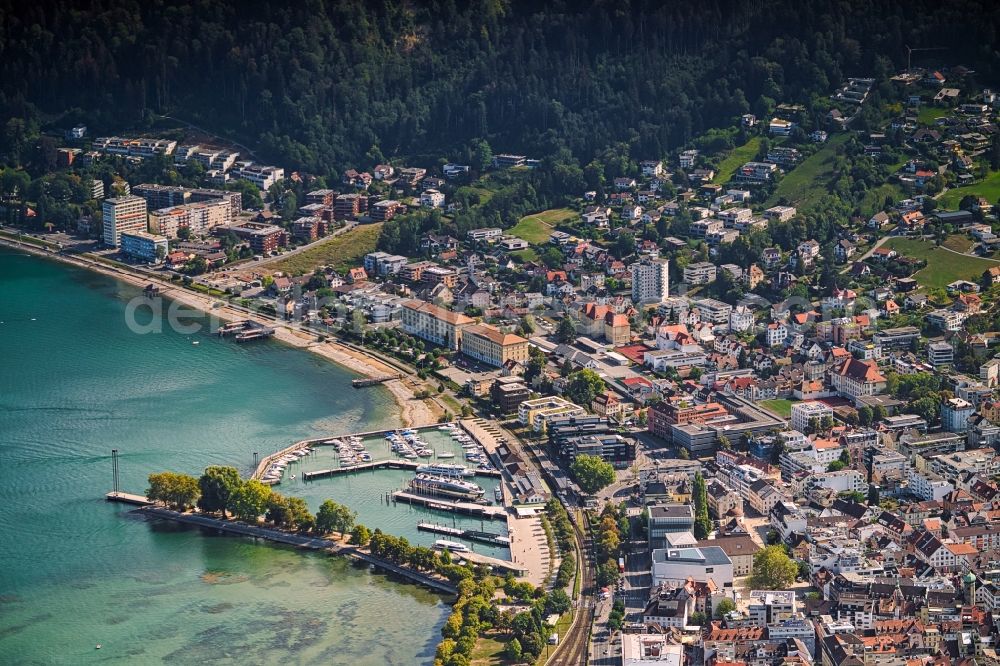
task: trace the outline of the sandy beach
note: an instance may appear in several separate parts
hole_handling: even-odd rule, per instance
[[[316,335],[302,330],[294,323],[274,320],[231,305],[216,297],[191,291],[159,278],[136,274],[126,270],[103,264],[84,256],[72,256],[57,254],[28,244],[19,244],[4,238],[0,238],[1,245],[97,272],[142,288],[150,284],[158,286],[160,295],[193,309],[209,314],[223,321],[250,319],[275,329],[275,338],[281,342],[310,351],[363,376],[374,377],[396,374],[400,371],[371,354],[348,347],[333,340],[319,341]],[[414,392],[424,387],[416,378],[407,376],[399,380],[388,381],[383,384],[391,393],[402,410],[400,416],[404,426],[424,425],[438,422],[443,414],[441,407],[431,400],[418,400]]]

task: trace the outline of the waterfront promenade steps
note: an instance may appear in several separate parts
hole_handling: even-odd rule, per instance
[[[470,530],[425,522],[421,522],[417,524],[418,530],[426,531],[434,533],[463,538],[473,541],[495,545],[510,546],[510,541],[509,537],[494,533],[476,530]]]
[[[396,374],[367,378],[360,378],[352,380],[352,387],[357,388],[367,387],[377,385],[389,381],[401,379],[405,376],[401,373],[394,373]]]
[[[483,505],[470,502],[452,501],[433,496],[420,495],[404,491],[394,491],[392,495],[393,500],[427,507],[433,509],[460,513],[482,518],[505,520],[507,516],[506,508],[500,507]]]
[[[188,525],[217,530],[229,534],[263,539],[304,549],[322,551],[335,555],[341,555],[397,575],[440,592],[457,596],[458,590],[452,583],[393,563],[360,550],[353,546],[343,544],[329,539],[300,535],[270,528],[231,521],[227,521],[203,515],[190,513],[182,513],[154,505],[146,505],[136,510],[147,515]]]
[[[111,491],[105,495],[107,501],[123,503],[143,507],[148,506],[153,504],[147,497],[140,495],[128,493]]]

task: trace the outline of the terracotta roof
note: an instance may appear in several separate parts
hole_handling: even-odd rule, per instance
[[[887,379],[879,372],[877,364],[873,361],[861,361],[852,357],[844,362],[837,370],[837,375],[849,377],[858,381],[871,382],[883,382]]]
[[[525,343],[529,342],[525,338],[510,333],[506,333],[494,327],[480,324],[471,324],[463,329],[463,335],[475,335],[486,338],[495,343],[504,346]]]
[[[474,323],[475,320],[463,314],[450,311],[446,309],[427,302],[416,300],[408,300],[403,303],[404,308],[423,313],[453,325],[466,325]]]

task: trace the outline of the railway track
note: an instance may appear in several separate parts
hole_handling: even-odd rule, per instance
[[[582,579],[578,606],[574,622],[563,637],[547,663],[552,666],[584,666],[588,663],[590,635],[594,617],[595,591],[594,571],[590,561],[590,547],[583,529],[579,525],[578,514],[574,513],[572,523],[575,532],[579,555],[578,559],[580,568],[578,575],[582,575]]]

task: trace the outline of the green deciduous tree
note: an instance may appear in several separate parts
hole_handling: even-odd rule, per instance
[[[316,526],[319,531],[324,533],[333,532],[338,532],[342,534],[346,534],[350,532],[353,527],[357,514],[347,507],[331,500],[324,501],[316,515]]]
[[[195,477],[189,475],[171,472],[162,472],[148,476],[149,487],[146,492],[146,496],[151,500],[165,503],[176,509],[183,511],[195,505],[201,493],[198,481]]]
[[[231,509],[230,501],[233,493],[241,486],[243,482],[238,471],[234,467],[214,466],[209,466],[198,480],[201,492],[201,496],[198,502],[198,506],[202,511],[211,512],[220,511],[225,516],[227,510]]]
[[[783,547],[778,544],[766,547],[755,555],[749,584],[752,589],[776,590],[785,588],[793,582],[798,572],[798,566],[786,553]]]
[[[565,393],[566,397],[577,404],[584,406],[589,406],[597,395],[604,391],[606,386],[604,380],[593,370],[586,368],[574,372],[569,375]]]
[[[730,599],[724,598],[715,606],[715,616],[720,619],[732,611],[736,610],[736,603]]]
[[[267,510],[271,497],[271,488],[255,479],[250,479],[242,483],[232,494],[230,501],[230,507],[236,518],[245,522],[256,523],[261,515]]]
[[[584,492],[592,494],[609,485],[614,481],[615,475],[613,466],[599,457],[583,454],[577,456],[571,465],[571,471],[576,482]]]

